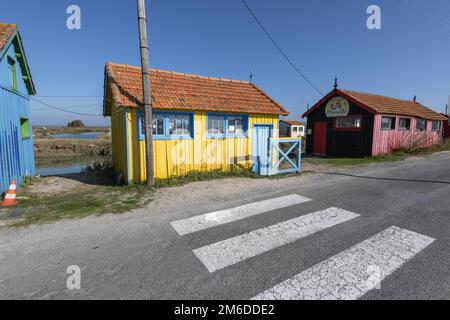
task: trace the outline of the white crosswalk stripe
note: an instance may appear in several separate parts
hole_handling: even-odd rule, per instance
[[[249,217],[287,207],[311,201],[311,199],[298,195],[295,194],[276,198],[253,203],[229,209],[210,213],[172,222],[171,223],[172,227],[176,230],[178,234],[182,236],[199,231],[224,224],[244,219]]]
[[[434,242],[433,238],[393,226],[366,240],[319,263],[291,278],[253,297],[254,300],[353,300],[361,297],[368,292],[378,287],[382,281]],[[244,261],[301,239],[313,234],[357,218],[359,214],[333,207],[328,209],[305,215],[240,235],[193,250],[197,257],[211,273]],[[295,194],[257,202],[225,210],[210,213],[172,222],[172,226],[181,236],[284,208],[311,201],[309,198]]]
[[[392,227],[318,264],[295,276],[254,297],[253,300],[273,300],[277,299],[284,300],[334,300],[338,299],[353,300],[359,298],[372,289],[384,279],[435,241],[435,239],[410,231],[396,227]]]
[[[360,215],[337,208],[330,208],[328,209],[305,215],[245,234],[222,241],[197,249],[193,251],[211,273],[252,257],[293,242],[300,239],[325,229],[353,219]]]

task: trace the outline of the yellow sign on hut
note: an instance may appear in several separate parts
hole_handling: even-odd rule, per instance
[[[350,105],[348,101],[344,98],[339,96],[335,97],[328,102],[325,109],[326,116],[330,118],[335,117],[344,117],[348,115],[350,109]]]

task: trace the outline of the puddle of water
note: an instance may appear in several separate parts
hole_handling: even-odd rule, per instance
[[[86,168],[86,165],[74,165],[72,166],[60,167],[36,168],[36,172],[37,172],[42,176],[49,176],[66,174],[70,174],[79,173],[81,172],[83,168]]]
[[[96,139],[104,133],[102,132],[86,132],[88,133],[69,134],[60,134],[50,135],[51,138],[58,139],[76,139],[91,140]]]

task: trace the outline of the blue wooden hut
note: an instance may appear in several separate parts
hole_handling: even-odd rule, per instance
[[[25,55],[21,38],[16,25],[0,23],[0,193],[4,192],[9,186],[11,180],[16,179],[19,186],[24,177],[34,175],[35,169],[30,107],[30,95],[35,95],[35,89]]]

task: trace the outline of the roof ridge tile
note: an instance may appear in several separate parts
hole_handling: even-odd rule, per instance
[[[244,80],[240,80],[225,78],[215,77],[205,76],[197,74],[189,73],[185,73],[172,70],[167,70],[156,68],[150,68],[151,71],[156,72],[170,74],[184,76],[191,77],[195,77],[203,79],[214,80],[230,82],[242,83],[249,84],[250,82]],[[132,69],[141,70],[141,67],[127,64],[121,64],[110,62],[106,62],[113,66],[122,67],[126,67]]]

